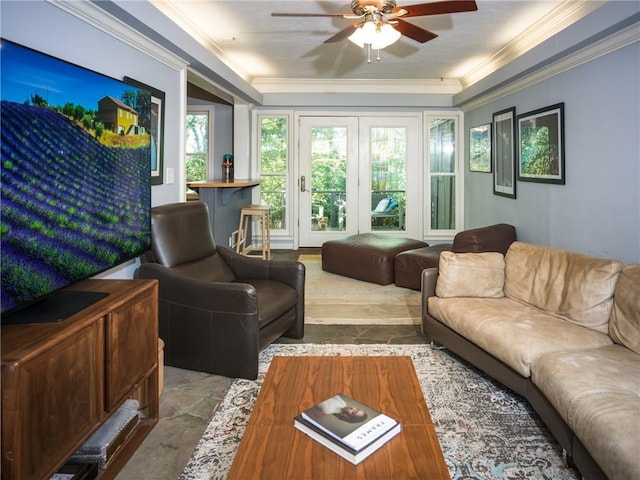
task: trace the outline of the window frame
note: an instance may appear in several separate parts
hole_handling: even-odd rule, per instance
[[[464,209],[464,139],[462,135],[464,119],[462,112],[450,111],[425,111],[423,119],[424,137],[424,158],[423,213],[424,237],[428,240],[451,240],[455,234],[463,229]],[[430,154],[431,136],[430,121],[435,119],[454,120],[455,147],[454,152],[455,156],[453,172],[431,172]],[[455,218],[455,229],[433,229],[431,223],[431,196],[432,180],[434,176],[446,177],[454,177],[455,195],[454,194],[455,208],[454,212]]]
[[[254,161],[256,168],[256,175],[261,181],[264,175],[262,169],[261,140],[262,136],[261,133],[262,119],[269,118],[282,118],[286,120],[286,171],[282,173],[276,173],[270,172],[266,174],[269,176],[285,176],[284,211],[285,228],[277,229],[271,229],[271,237],[292,237],[297,227],[297,221],[294,226],[295,212],[296,208],[294,194],[297,193],[295,182],[294,166],[293,137],[294,133],[293,116],[293,112],[289,110],[254,110],[253,115],[253,123],[256,127],[253,129]],[[262,198],[262,188],[260,185],[256,194],[259,203]]]
[[[186,116],[196,114],[207,113],[209,118],[208,131],[207,157],[206,164],[205,180],[214,177],[213,173],[214,159],[214,130],[215,112],[213,106],[203,105],[187,105],[187,110],[185,114],[184,131],[184,153],[183,168],[186,176],[186,165],[189,154],[186,145],[186,139],[187,135],[186,130]]]

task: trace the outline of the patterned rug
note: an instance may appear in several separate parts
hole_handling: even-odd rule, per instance
[[[524,479],[575,480],[579,478],[576,472],[564,466],[560,447],[524,399],[503,388],[497,383],[457,360],[444,350],[436,350],[424,345],[329,345],[307,344],[290,345],[274,344],[261,352],[258,380],[252,381],[237,379],[218,408],[180,478],[184,480],[224,479],[229,471],[236,449],[244,430],[270,362],[274,356],[331,355],[407,355],[411,357],[436,429],[443,453],[452,479],[499,479],[520,480]]]

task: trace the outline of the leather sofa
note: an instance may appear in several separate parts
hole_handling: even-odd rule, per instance
[[[437,268],[441,251],[451,251],[457,253],[486,252],[498,252],[505,254],[512,242],[517,240],[516,230],[513,225],[501,223],[489,226],[465,230],[456,234],[452,244],[436,244],[426,247],[404,251],[395,256],[395,282],[396,286],[417,290],[421,290],[422,271],[427,268]]]
[[[422,280],[423,315],[422,328],[425,334],[528,400],[563,448],[569,460],[586,479],[640,479],[640,320],[640,264],[625,266],[620,262],[515,241],[504,256],[498,253],[457,254],[443,251],[438,268],[425,269]]]
[[[163,205],[152,209],[152,249],[135,273],[136,278],[159,279],[159,334],[165,343],[164,356],[166,365],[232,377],[253,379],[257,377],[259,351],[281,336],[302,338],[304,334],[304,304],[305,270],[303,263],[287,261],[271,261],[243,256],[227,248],[216,246],[210,229],[208,208],[203,202],[188,202]]]

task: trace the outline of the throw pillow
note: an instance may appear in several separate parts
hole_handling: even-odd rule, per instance
[[[374,211],[376,213],[382,213],[385,211],[389,204],[390,200],[389,198],[382,198],[384,199],[380,200]]]
[[[440,253],[438,278],[436,285],[436,295],[441,298],[456,297],[472,297],[499,298],[503,296],[505,262],[503,254],[495,252],[475,253],[454,253],[447,250]]]
[[[391,213],[394,209],[398,207],[398,203],[395,199],[391,198],[388,206],[385,210],[384,213]]]

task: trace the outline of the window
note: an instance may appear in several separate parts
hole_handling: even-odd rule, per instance
[[[270,229],[275,230],[289,231],[289,200],[290,196],[288,191],[289,179],[289,115],[280,115],[258,114],[258,136],[259,176],[262,181],[260,188],[261,203],[270,206]]]
[[[209,111],[189,111],[186,116],[186,181],[189,182],[206,180],[209,176],[210,160],[210,153],[212,149],[210,142],[210,135],[211,129],[210,120],[211,116]]]
[[[426,236],[452,236],[460,226],[462,202],[460,201],[462,189],[461,184],[459,144],[459,117],[455,115],[438,115],[428,114],[426,118],[427,157],[425,191],[425,207],[429,207],[425,212]]]

